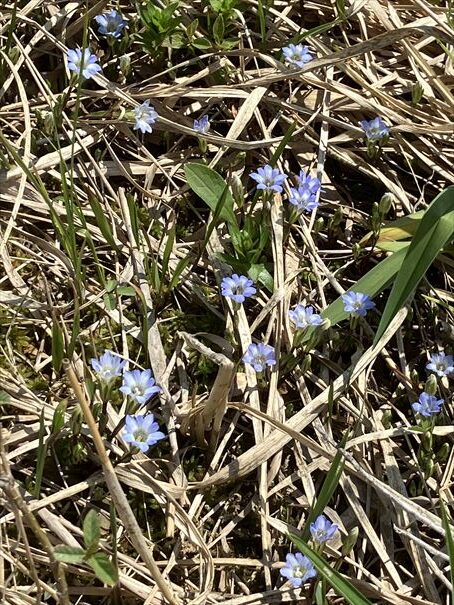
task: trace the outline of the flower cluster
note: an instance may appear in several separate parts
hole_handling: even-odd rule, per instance
[[[122,360],[111,351],[106,351],[98,358],[94,358],[90,360],[91,365],[100,380],[108,386],[116,378],[122,376],[122,385],[119,389],[124,395],[128,396],[140,405],[144,405],[153,396],[161,392],[161,388],[155,383],[151,370],[135,370],[129,371],[125,370],[126,361]],[[159,427],[151,414],[146,416],[126,416],[124,440],[144,452],[152,445],[165,436],[158,431]]]

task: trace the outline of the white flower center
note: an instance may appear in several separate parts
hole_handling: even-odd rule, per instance
[[[135,395],[142,396],[144,393],[144,389],[141,385],[137,385],[132,388],[132,394]]]
[[[133,433],[135,441],[140,442],[146,442],[148,437],[148,433],[143,429],[138,429]]]
[[[446,363],[444,361],[440,361],[436,363],[436,369],[444,372],[445,370],[446,372],[447,367]]]
[[[299,578],[304,576],[305,575],[307,571],[306,568],[300,565],[293,567],[293,575],[295,578]]]

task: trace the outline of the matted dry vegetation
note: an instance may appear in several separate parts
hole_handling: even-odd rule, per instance
[[[340,537],[325,550],[325,557],[373,603],[449,604],[452,587],[439,503],[441,492],[452,505],[452,406],[447,378],[439,383],[445,402],[443,419],[434,430],[434,451],[441,453],[426,478],[418,457],[420,439],[410,407],[426,378],[427,351],[452,344],[452,261],[448,255],[432,267],[411,304],[396,316],[379,342],[371,347],[377,316],[352,332],[346,322],[331,327],[311,352],[293,348],[288,308],[302,300],[323,309],[384,257],[382,251],[357,245],[370,228],[371,205],[389,191],[395,196],[388,220],[424,209],[441,190],[454,183],[452,22],[446,2],[369,0],[341,3],[243,0],[229,22],[229,36],[240,41],[232,50],[165,49],[160,55],[147,52],[131,34],[141,26],[133,3],[117,6],[130,21],[130,74],[119,72],[119,58],[98,35],[92,19],[106,9],[108,2],[4,2],[0,10],[0,161],[1,349],[0,372],[2,440],[0,534],[0,601],[11,605],[60,602],[79,604],[227,603],[237,605],[313,601],[312,588],[301,592],[284,586],[278,572],[289,549],[288,532],[301,530],[333,464],[345,463],[326,511],[340,527]],[[273,293],[262,284],[256,297],[237,310],[219,294],[220,278],[230,273],[231,243],[223,221],[207,229],[214,217],[187,186],[184,166],[203,159],[192,121],[205,113],[211,117],[206,162],[245,195],[237,220],[245,218],[255,193],[249,173],[278,154],[278,166],[291,175],[308,168],[322,180],[322,205],[290,226],[287,202],[276,195],[267,220],[259,203],[252,216],[270,235],[261,258],[274,279]],[[150,406],[169,436],[147,454],[130,455],[119,434],[101,440],[95,424],[86,423],[80,406],[100,400],[88,359],[106,349],[114,350],[136,367],[151,368],[163,392]],[[91,507],[102,513],[102,547],[118,564],[119,582],[114,589],[102,585],[87,566],[49,564],[55,544],[81,545],[81,519]],[[63,56],[85,39],[99,55],[104,74],[70,87]],[[265,381],[239,360],[251,340],[272,342],[281,361]],[[391,126],[391,136],[377,162],[369,160],[359,121],[378,115]],[[300,33],[324,25],[305,40],[318,57],[297,72],[283,65],[280,49]],[[139,136],[126,112],[149,98],[160,116],[151,135]],[[207,2],[179,2],[182,30],[199,18],[198,35],[206,35]],[[119,396],[109,403],[109,435],[125,416],[126,402]],[[259,12],[266,6],[266,33],[262,40]],[[328,589],[327,603],[345,602]],[[386,301],[386,290],[375,302],[381,311]],[[47,547],[38,541],[39,527],[48,540]],[[56,431],[56,409],[64,421]],[[349,428],[347,444],[338,447]]]

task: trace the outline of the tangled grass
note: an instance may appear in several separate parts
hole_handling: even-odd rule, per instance
[[[122,3],[117,7],[128,20],[127,33],[112,45],[99,33],[94,18],[112,6],[104,2],[17,2],[3,2],[0,12],[0,181],[1,329],[0,600],[6,604],[171,604],[361,603],[335,592],[329,573],[337,572],[370,603],[449,604],[453,593],[449,545],[453,468],[453,410],[448,377],[434,386],[445,403],[432,431],[421,431],[410,407],[425,387],[427,354],[452,347],[452,248],[446,247],[409,301],[396,313],[378,340],[373,339],[390,290],[375,296],[377,310],[357,325],[334,321],[316,341],[296,342],[287,310],[301,300],[323,311],[399,245],[399,235],[380,241],[383,224],[422,210],[453,181],[453,19],[450,2],[363,0],[342,1],[220,0],[145,4]],[[148,405],[169,437],[145,454],[131,452],[122,439],[120,429],[131,404],[116,390],[108,401],[105,431],[96,421],[103,397],[88,360],[106,350],[114,350],[133,368],[151,368],[162,393]],[[323,553],[327,578],[295,590],[279,576],[292,534],[307,539],[308,520],[322,510],[340,529]],[[312,214],[292,218],[285,195],[276,194],[269,208],[257,195],[249,173],[271,162],[291,176],[302,168],[322,180],[321,204]],[[113,588],[85,560],[57,561],[58,545],[80,550],[89,509],[98,512],[99,547],[119,573]],[[230,186],[210,209],[188,184],[188,166],[203,162]],[[220,296],[220,280],[234,271],[254,277],[258,295],[238,307]],[[67,49],[90,45],[104,71],[88,81],[70,75],[65,60]],[[240,361],[250,342],[272,343],[278,362],[273,372],[260,376]],[[390,137],[376,157],[371,157],[358,122],[378,116],[390,126]],[[299,70],[282,63],[282,48],[291,41],[308,44],[315,58]],[[159,116],[151,135],[133,129],[132,109],[149,99]],[[211,131],[197,137],[192,122],[207,114]],[[224,202],[233,191],[233,218],[226,218]],[[233,242],[228,222],[234,220],[243,238]],[[389,192],[386,208],[379,202]]]

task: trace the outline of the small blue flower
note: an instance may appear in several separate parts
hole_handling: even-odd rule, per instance
[[[283,189],[282,186],[287,176],[276,168],[272,168],[269,164],[262,167],[258,168],[256,173],[251,173],[250,177],[254,179],[257,183],[257,190],[273,191],[281,193]]]
[[[94,17],[99,26],[98,31],[101,35],[110,36],[117,39],[121,37],[124,28],[126,27],[127,23],[126,21],[119,12],[115,10],[110,11]]]
[[[256,289],[252,280],[245,276],[236,274],[234,274],[230,277],[223,277],[221,284],[221,291],[222,295],[233,300],[237,303],[243,303],[245,299],[256,294]]]
[[[381,141],[389,136],[389,127],[385,123],[379,116],[369,121],[365,120],[360,122],[360,125],[364,131],[367,139],[371,141]]]
[[[286,556],[286,565],[280,569],[280,575],[289,580],[294,588],[298,588],[308,580],[315,577],[317,573],[310,559],[299,552],[293,554],[289,552]]]
[[[306,63],[310,62],[313,58],[308,49],[308,46],[304,46],[301,44],[293,45],[295,44],[289,44],[289,46],[282,48],[284,56],[286,62],[292,65],[302,68]]]
[[[154,417],[152,413],[147,415],[127,415],[125,419],[125,424],[124,431],[122,435],[124,441],[132,446],[140,449],[144,453],[152,446],[156,444],[160,440],[165,438],[165,434],[159,431],[159,426],[157,422],[154,422]]]
[[[415,412],[421,415],[426,417],[430,417],[435,414],[439,413],[444,402],[444,399],[437,400],[436,397],[425,392],[423,392],[419,397],[419,401],[412,403],[412,407]]]
[[[129,371],[125,371],[123,377],[123,383],[119,390],[125,395],[128,395],[138,403],[142,405],[144,404],[154,395],[161,392],[161,388],[156,385],[151,370],[148,369],[143,371],[137,370]]]
[[[454,363],[452,355],[447,355],[443,352],[438,353],[430,355],[430,362],[426,365],[426,369],[435,373],[441,377],[448,376],[454,372]]]
[[[355,316],[360,316],[365,317],[368,311],[369,310],[375,308],[375,304],[368,295],[362,293],[354,292],[347,292],[341,296],[344,303],[344,311],[348,312]]]
[[[210,124],[209,119],[207,115],[205,115],[200,118],[200,120],[195,119],[194,122],[193,129],[197,132],[203,134],[207,134],[210,128]]]
[[[312,177],[303,170],[301,170],[298,177],[298,183],[300,187],[307,186],[313,193],[317,193],[321,186],[321,183],[319,179],[315,177]]]
[[[90,361],[91,366],[101,380],[105,382],[108,382],[117,377],[121,376],[123,370],[126,363],[126,361],[122,360],[110,351],[105,351],[100,357],[99,359],[93,357]]]
[[[79,75],[82,71],[82,75],[85,79],[89,79],[98,73],[103,70],[97,63],[98,59],[96,55],[91,53],[90,49],[86,48],[83,50],[79,47],[75,49],[68,49],[67,54],[68,66],[69,70]]]
[[[243,357],[243,362],[252,365],[256,372],[261,372],[265,370],[266,366],[272,366],[276,364],[275,349],[268,345],[261,343],[257,344],[250,344],[246,352]]]
[[[293,309],[288,311],[288,314],[291,320],[296,326],[296,328],[300,329],[304,329],[310,326],[320,326],[323,322],[322,317],[318,314],[314,312],[314,308],[311,306],[306,307],[302,304],[297,304]]]
[[[319,515],[314,522],[310,524],[310,530],[313,541],[319,544],[324,543],[333,538],[334,535],[338,529],[338,525],[332,523],[323,515]]]
[[[135,121],[134,130],[139,130],[143,133],[151,133],[152,131],[151,125],[155,123],[158,117],[157,113],[151,105],[150,107],[150,100],[145,101],[139,106],[133,109],[133,112],[135,116]]]
[[[319,202],[317,198],[316,192],[313,192],[309,186],[305,185],[297,188],[290,188],[289,202],[298,208],[298,210],[308,212],[312,211],[319,206]]]

